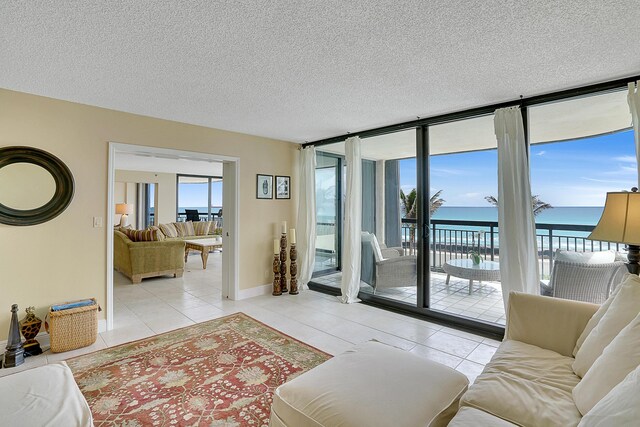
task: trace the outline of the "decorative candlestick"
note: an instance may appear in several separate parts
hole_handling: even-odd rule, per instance
[[[282,291],[280,285],[280,271],[279,252],[280,248],[279,247],[279,243],[278,239],[274,239],[273,244],[273,257],[274,255],[272,269],[274,274],[273,285],[273,291],[272,295],[277,296],[282,295]]]
[[[292,295],[296,295],[300,292],[298,291],[297,272],[297,254],[296,245],[293,241],[290,248],[290,273],[291,277],[290,280],[290,288],[289,293]]]
[[[18,305],[13,303],[11,310],[11,317],[7,342],[6,351],[4,355],[3,368],[20,366],[24,361],[24,351],[20,336],[20,331],[17,314],[18,312]]]
[[[280,268],[279,255],[274,253],[273,266],[273,271],[274,275],[273,284],[273,291],[272,296],[278,296],[282,295],[282,292],[280,284]]]
[[[287,286],[287,275],[286,277],[287,269],[286,263],[287,259],[287,235],[285,230],[286,222],[283,222],[283,231],[285,231],[281,234],[280,243],[280,285],[281,291],[285,293],[288,291]]]

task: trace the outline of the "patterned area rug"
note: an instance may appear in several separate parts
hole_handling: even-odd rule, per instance
[[[268,426],[273,392],[278,386],[329,359],[330,355],[294,339],[242,313],[232,315],[75,358],[67,361],[83,394],[89,403],[96,426],[223,426],[227,427],[248,426]]]

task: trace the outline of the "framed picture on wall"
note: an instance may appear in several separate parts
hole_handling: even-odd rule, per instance
[[[273,199],[273,176],[269,175],[257,174],[257,186],[256,195],[257,199]]]
[[[275,199],[290,199],[290,176],[276,176],[276,194]]]

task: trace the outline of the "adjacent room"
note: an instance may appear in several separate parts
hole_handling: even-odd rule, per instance
[[[3,423],[35,426],[268,426],[272,427],[363,426],[532,426],[636,426],[640,417],[640,99],[640,10],[634,1],[430,2],[241,1],[237,2],[54,2],[11,0],[0,4],[0,369]]]

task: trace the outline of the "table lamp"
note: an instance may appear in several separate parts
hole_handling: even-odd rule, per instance
[[[133,212],[133,205],[131,204],[122,203],[120,204],[116,204],[116,214],[122,214],[120,224],[121,227],[126,227],[129,223],[128,219],[128,215],[132,214]]]
[[[639,274],[640,270],[640,195],[636,190],[639,190],[635,187],[629,192],[609,192],[607,195],[604,210],[598,223],[592,232],[588,237],[589,240],[623,243],[628,245],[628,262],[627,267],[630,273]]]

